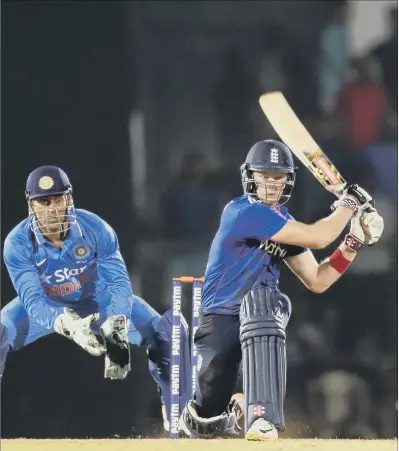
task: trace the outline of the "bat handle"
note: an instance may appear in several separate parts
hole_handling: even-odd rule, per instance
[[[333,194],[338,198],[340,198],[343,194],[343,190],[339,191],[334,191]]]

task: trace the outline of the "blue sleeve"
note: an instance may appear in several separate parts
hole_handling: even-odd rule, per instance
[[[285,216],[280,213],[277,209],[264,205],[254,203],[248,205],[241,210],[237,219],[237,232],[239,236],[245,239],[250,238],[255,238],[263,241],[270,238],[282,229],[288,220]]]
[[[285,245],[285,250],[286,248],[287,252],[284,258],[292,257],[300,254],[309,250],[309,248],[301,247],[302,246],[289,245]],[[294,221],[296,220],[291,216],[291,215],[287,213],[288,219]]]
[[[97,255],[97,262],[98,274],[107,286],[108,289],[104,292],[98,294],[98,302],[110,305],[107,309],[109,315],[123,314],[130,318],[133,302],[133,291],[127,269],[119,248],[118,239],[114,230],[103,220],[103,226],[99,232]]]
[[[32,255],[31,255],[27,246],[17,240],[10,240],[6,239],[4,246],[3,257],[12,282],[17,293],[29,316],[38,324],[47,329],[53,329],[56,317],[63,312],[63,307],[58,307],[50,305],[41,284],[39,274],[35,266]]]

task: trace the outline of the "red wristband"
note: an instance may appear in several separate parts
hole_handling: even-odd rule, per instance
[[[343,274],[348,268],[352,262],[352,261],[345,258],[341,250],[337,249],[329,258],[331,266],[337,271],[341,274]]]

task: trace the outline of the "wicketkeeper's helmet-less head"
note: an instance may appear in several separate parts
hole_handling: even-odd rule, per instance
[[[257,192],[257,185],[253,175],[253,171],[260,172],[279,172],[287,174],[287,180],[283,181],[282,193],[279,201],[279,205],[286,203],[290,198],[295,182],[296,173],[297,169],[294,165],[292,154],[288,146],[281,142],[276,140],[264,140],[256,143],[252,146],[247,155],[246,159],[241,168],[242,181],[244,192],[256,196]]]
[[[56,224],[60,227],[60,231],[66,232],[76,221],[76,215],[72,195],[72,186],[66,173],[61,169],[55,166],[41,166],[34,170],[27,178],[25,195],[28,203],[29,213],[31,220],[30,226],[33,231],[39,229],[42,225],[51,224],[53,228]],[[65,210],[44,205],[40,208],[36,207],[33,209],[32,201],[54,197],[63,197],[65,200]]]

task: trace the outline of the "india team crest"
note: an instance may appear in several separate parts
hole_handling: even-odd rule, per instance
[[[90,252],[89,247],[83,244],[79,244],[81,245],[77,245],[73,250],[73,252],[76,258],[81,259],[86,258],[89,254]]]
[[[54,185],[54,181],[52,177],[46,176],[42,176],[44,177],[41,177],[38,183],[39,187],[44,190],[48,190],[52,188]]]

